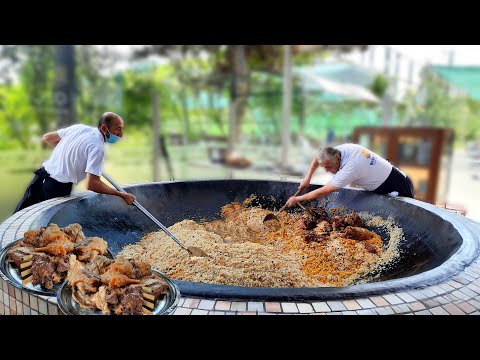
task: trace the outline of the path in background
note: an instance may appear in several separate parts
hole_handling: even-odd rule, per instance
[[[466,216],[475,221],[480,222],[480,160],[473,164],[473,159],[469,157],[464,149],[459,149],[454,151],[448,196],[448,203],[454,205],[459,205],[464,208],[467,212]]]
[[[289,157],[289,166],[296,174],[287,175],[279,171],[280,149],[270,146],[250,145],[241,147],[241,153],[255,164],[251,168],[243,170],[227,168],[217,164],[213,164],[208,158],[208,148],[217,145],[213,144],[202,144],[185,147],[171,147],[170,152],[175,180],[230,179],[263,179],[280,180],[300,182],[310,163],[316,149],[296,147],[292,148]],[[453,159],[450,186],[448,196],[448,204],[457,205],[466,209],[468,217],[480,223],[480,164],[474,167],[471,166],[472,159],[467,156],[464,149],[455,150]],[[36,159],[25,158],[25,154],[16,155],[12,153],[10,157],[19,157],[4,160],[3,164],[10,164],[2,169],[0,181],[0,223],[8,218],[21,197],[26,186],[33,176],[33,171],[47,154],[39,154]],[[152,181],[152,174],[151,153],[149,149],[140,146],[134,149],[127,148],[120,151],[115,150],[110,153],[105,163],[105,170],[121,184],[132,184]],[[333,176],[320,169],[316,173],[312,182],[318,184],[325,184]],[[161,163],[161,180],[166,181],[170,180],[165,166]],[[74,190],[79,191],[85,191],[85,182],[81,182]]]

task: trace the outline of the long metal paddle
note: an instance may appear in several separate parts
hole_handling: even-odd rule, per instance
[[[202,257],[211,257],[201,249],[197,247],[193,246],[186,246],[171,233],[168,229],[147,210],[136,200],[132,203],[140,210],[165,232],[169,236],[179,245],[190,253],[191,256]],[[120,192],[127,193],[123,188],[114,181],[111,177],[104,173],[101,174],[107,180]]]

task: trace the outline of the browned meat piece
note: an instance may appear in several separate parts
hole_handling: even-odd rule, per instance
[[[88,269],[88,271],[95,274],[100,275],[106,272],[107,270],[115,261],[102,255],[97,255],[91,262],[86,265]]]
[[[305,235],[305,236],[304,240],[309,243],[312,242],[318,242],[323,239],[324,239],[322,236],[312,231],[307,231],[307,232]]]
[[[319,222],[314,230],[314,231],[319,234],[323,234],[328,233],[332,231],[332,225],[327,221],[321,221],[320,224]]]
[[[311,214],[315,217],[317,221],[329,221],[329,216],[326,210],[322,207],[317,207],[319,208],[311,208]]]
[[[69,261],[69,256],[67,255],[63,256],[59,256],[55,257],[56,267],[56,269],[58,273],[62,273],[67,272],[70,266]]]
[[[67,274],[67,280],[71,283],[72,289],[76,289],[77,283],[85,282],[93,287],[98,287],[100,284],[100,278],[98,275],[88,271],[85,265],[81,262],[77,260],[75,255],[70,255],[69,259],[70,264],[70,268]]]
[[[142,291],[140,287],[130,286],[121,291],[119,298],[119,304],[114,309],[115,314],[120,315],[143,315],[143,295]]]
[[[371,253],[377,254],[377,250],[376,247],[372,246],[368,241],[364,241],[363,243],[367,251]]]
[[[106,300],[107,291],[105,286],[100,286],[100,287],[94,296],[95,302],[96,307],[102,311],[102,313],[106,314],[110,314],[111,312],[109,306],[109,305]]]
[[[316,226],[316,222],[309,216],[304,216],[306,217],[302,217],[298,223],[299,227],[303,229],[310,230],[314,229]]]
[[[82,227],[80,224],[76,223],[72,224],[71,224],[66,227],[60,229],[67,237],[72,243],[76,243],[85,240],[85,235],[83,234]]]
[[[362,219],[360,217],[356,212],[352,212],[352,213],[346,215],[345,218],[345,223],[346,223],[351,226],[358,227],[363,227],[365,226]]]
[[[98,291],[98,287],[90,284],[86,282],[78,282],[76,285],[78,291],[79,291],[86,294],[87,293],[95,293]]]
[[[345,237],[351,239],[355,240],[360,241],[368,240],[375,237],[377,235],[367,229],[358,227],[347,226],[345,229],[344,234]]]
[[[43,246],[41,243],[42,234],[44,233],[45,229],[45,227],[43,227],[39,230],[31,230],[24,233],[24,242],[28,244],[32,245],[36,247]]]
[[[142,278],[142,284],[141,282],[142,289],[145,288],[149,290],[143,290],[154,296],[156,300],[161,295],[162,295],[167,293],[168,285],[164,280],[152,274],[150,276]]]
[[[147,276],[151,274],[151,267],[148,263],[139,261],[134,261],[135,260],[130,260],[133,266],[134,271],[133,278],[138,279],[143,278],[141,277]]]
[[[25,244],[22,242],[20,242],[10,248],[6,255],[7,261],[12,262],[14,262],[18,267],[21,263],[25,262],[24,259],[25,256],[31,255],[34,253],[34,249],[32,245]]]
[[[123,274],[129,277],[133,277],[134,271],[132,263],[126,259],[122,257],[118,257],[115,261],[108,269],[106,273],[110,274],[119,273]]]
[[[94,311],[96,310],[95,293],[87,293],[77,289],[78,288],[72,288],[72,296],[74,299],[81,307],[90,309],[90,310]]]
[[[131,278],[126,275],[119,273],[110,273],[106,272],[108,273],[103,274],[101,278],[102,283],[106,284],[113,289],[119,288],[128,285],[133,284],[137,284],[141,283],[141,280]]]
[[[36,246],[39,247],[44,247],[48,245],[50,243],[60,239],[66,241],[68,241],[68,239],[65,235],[63,231],[59,228],[57,224],[51,223],[45,230],[42,235],[38,245]]]
[[[45,246],[43,247],[35,248],[35,251],[40,252],[44,252],[53,255],[65,256],[68,253],[73,251],[74,249],[74,244],[70,241],[64,236],[57,236],[55,241],[50,242]]]
[[[334,216],[332,219],[332,224],[333,230],[338,231],[343,230],[346,226],[362,227],[364,226],[363,222],[359,216],[355,211],[351,213],[344,216]]]
[[[78,257],[79,260],[84,261],[90,261],[98,255],[102,255],[105,254],[108,246],[108,243],[103,239],[99,237],[90,237],[81,242],[75,243],[74,248],[74,252]]]
[[[118,296],[117,291],[108,287],[105,287],[106,290],[105,299],[106,302],[112,305],[116,305],[118,302]]]
[[[55,281],[58,282],[58,274],[56,277],[55,270],[55,264],[52,257],[46,254],[38,254],[38,253],[33,256],[32,260],[32,264],[31,268],[33,277],[32,278],[32,284],[35,286],[39,284],[47,289],[52,289]]]

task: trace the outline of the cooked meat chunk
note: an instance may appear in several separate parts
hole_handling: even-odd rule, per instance
[[[110,310],[108,302],[106,301],[107,291],[107,287],[103,286],[100,286],[94,297],[95,301],[95,306],[99,309],[105,314],[110,314]]]
[[[367,251],[371,253],[377,254],[377,248],[369,243],[368,241],[364,241],[363,243]]]
[[[96,293],[83,292],[83,291],[77,289],[72,288],[72,296],[73,298],[81,307],[91,309],[89,310],[95,311],[96,309]]]
[[[105,240],[99,237],[89,237],[82,241],[75,243],[73,252],[77,255],[79,260],[84,261],[92,261],[97,255],[101,255],[105,254],[106,250],[107,250],[108,244]]]
[[[53,241],[48,243],[45,247],[35,248],[35,252],[44,252],[53,255],[65,256],[67,253],[72,252],[74,248],[74,244],[70,241],[69,241],[67,237],[63,236],[59,236]]]
[[[114,264],[115,261],[102,255],[98,255],[89,263],[88,264],[88,268],[90,272],[100,275],[106,272],[111,265]]]
[[[7,261],[15,263],[15,265],[20,266],[24,261],[25,263],[24,257],[27,256],[31,255],[34,253],[34,249],[32,245],[24,244],[23,242],[19,242],[19,243],[13,246],[9,250],[6,255],[6,257]]]
[[[119,288],[128,285],[133,284],[137,284],[141,283],[141,281],[137,279],[133,279],[129,277],[126,275],[119,273],[106,273],[102,275],[102,280],[101,278],[102,283],[106,284],[113,289]]]
[[[151,274],[151,268],[149,264],[145,262],[139,261],[130,260],[133,266],[134,272],[133,277],[137,279],[139,279],[145,276],[147,276]]]
[[[324,207],[320,207],[316,208],[311,208],[311,209],[310,213],[315,217],[317,221],[329,221],[329,216],[327,212]]]
[[[303,216],[298,223],[299,227],[306,230],[311,230],[315,228],[316,226],[316,222],[309,216]]]
[[[42,236],[46,228],[44,227],[43,227],[39,230],[31,230],[24,233],[24,237],[23,238],[25,243],[31,245],[35,247],[44,246],[40,244],[41,242]]]
[[[54,282],[58,282],[59,278],[58,274],[55,274],[55,264],[52,257],[46,254],[35,253],[32,259],[32,284],[35,286],[39,284],[43,286],[47,289],[52,289]]]
[[[159,298],[161,294],[162,295],[167,293],[168,285],[165,281],[157,276],[152,274],[152,275],[143,278],[141,283],[142,289],[147,288],[148,290],[143,289],[155,297],[155,299]]]
[[[69,266],[70,268],[69,260],[69,256],[67,255],[63,256],[59,256],[55,257],[56,267],[57,272],[61,273],[68,272]]]
[[[345,229],[344,234],[345,237],[351,239],[355,240],[360,241],[368,240],[375,237],[377,235],[367,229],[358,227],[347,226]]]
[[[333,229],[332,230],[332,225],[327,221],[321,221],[320,224],[319,222],[314,230],[314,231],[319,234],[323,234],[331,232]]]
[[[71,242],[75,244],[78,242],[84,241],[85,240],[85,236],[82,230],[82,226],[77,223],[73,223],[75,224],[71,224],[66,227],[60,229],[67,237]]]
[[[338,231],[343,230],[346,226],[362,227],[364,226],[363,222],[359,216],[356,212],[352,212],[352,213],[342,216],[334,216],[332,219],[332,226],[334,231]]]
[[[100,276],[89,271],[86,267],[82,262],[77,260],[75,255],[70,255],[70,269],[68,270],[67,279],[70,283],[70,284],[74,290],[79,282],[83,282],[88,284],[94,287],[98,287],[100,284]]]
[[[106,273],[108,274],[112,274],[117,273],[123,274],[129,277],[133,277],[134,273],[134,271],[132,263],[128,260],[123,257],[118,257],[115,261],[108,269]]]
[[[309,243],[312,242],[317,242],[323,239],[320,235],[312,231],[307,231],[305,235],[305,241]]]
[[[115,314],[120,315],[143,315],[143,295],[141,287],[128,286],[120,292],[119,299],[119,304],[114,309]]]
[[[44,247],[53,242],[57,240],[67,241],[69,240],[66,236],[64,232],[59,228],[57,224],[51,223],[45,230],[41,236],[41,239],[38,244],[37,247]]]

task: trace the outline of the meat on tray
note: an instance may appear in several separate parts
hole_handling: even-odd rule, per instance
[[[78,260],[75,255],[70,255],[70,269],[66,278],[72,289],[72,298],[82,307],[93,311],[100,310],[105,314],[130,315],[150,314],[156,300],[167,292],[168,286],[164,280],[152,272],[150,265],[144,262],[130,260],[120,257],[114,261],[99,255],[94,258],[90,263],[86,264]]]
[[[92,237],[86,238],[79,223],[71,224],[63,228],[59,228],[57,224],[52,223],[47,227],[43,227],[38,230],[31,230],[24,233],[23,239],[16,244],[7,252],[6,257],[7,261],[15,264],[18,268],[23,279],[21,284],[25,285],[30,282],[35,286],[40,284],[42,288],[50,290],[56,284],[62,282],[65,277],[70,266],[69,255],[73,254],[83,261],[90,261],[100,254],[102,255],[106,253],[108,245],[104,239],[96,237]]]

